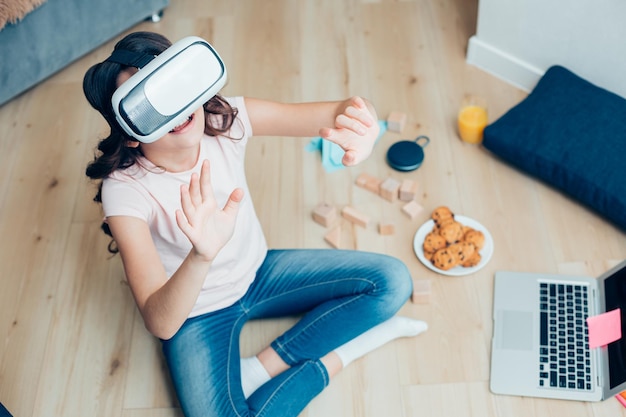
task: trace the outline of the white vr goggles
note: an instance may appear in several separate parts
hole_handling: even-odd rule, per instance
[[[144,143],[154,142],[185,121],[193,112],[218,93],[225,84],[227,77],[226,67],[219,56],[209,43],[198,37],[192,36],[181,39],[157,56],[142,57],[128,51],[116,50],[108,60],[130,66],[141,68],[119,87],[112,96],[112,105],[118,122],[126,133]]]

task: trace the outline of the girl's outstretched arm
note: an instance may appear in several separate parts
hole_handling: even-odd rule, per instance
[[[356,96],[340,101],[287,104],[251,98],[246,98],[246,105],[252,126],[254,136],[319,136],[340,146],[345,152],[343,160],[344,165],[349,166],[355,165],[361,162],[369,156],[379,133],[376,111],[371,103],[362,97]]]

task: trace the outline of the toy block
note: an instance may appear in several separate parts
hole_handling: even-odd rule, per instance
[[[413,180],[407,179],[402,181],[400,188],[398,197],[402,201],[406,201],[408,202],[414,200],[416,196],[418,188],[418,182]]]
[[[415,219],[418,214],[423,211],[423,207],[419,205],[416,201],[411,201],[402,207],[402,211],[412,219]]]
[[[319,203],[315,208],[312,213],[313,220],[323,226],[328,227],[332,225],[335,221],[337,217],[337,211],[335,207],[329,204],[325,203]]]
[[[370,220],[368,216],[349,206],[345,206],[342,210],[341,214],[345,218],[351,222],[363,227],[367,227]]]
[[[370,180],[375,179],[374,177],[366,173],[363,173],[359,174],[355,181],[356,185],[365,188],[367,184]]]
[[[406,122],[407,117],[406,114],[398,111],[392,111],[389,115],[387,119],[387,128],[389,131],[401,133],[404,129]]]
[[[419,304],[425,304],[430,301],[431,289],[431,280],[414,280],[413,285],[413,292],[411,298],[411,302]]]
[[[378,230],[380,235],[390,235],[394,234],[395,230],[394,224],[381,222],[378,226]]]
[[[380,193],[379,191],[380,196],[391,202],[397,201],[399,191],[401,184],[400,182],[393,178],[389,177],[381,183],[380,188]]]
[[[340,226],[336,226],[330,230],[324,237],[324,240],[333,247],[337,249],[340,248],[340,244],[341,230]]]
[[[366,173],[361,173],[356,180],[356,184],[361,187],[373,192],[379,195],[380,186],[383,181],[379,179]]]

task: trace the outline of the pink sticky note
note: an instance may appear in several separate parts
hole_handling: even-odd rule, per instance
[[[589,347],[592,348],[603,346],[620,339],[622,337],[621,328],[621,313],[619,308],[596,316],[588,317],[586,321],[588,326],[589,340]]]

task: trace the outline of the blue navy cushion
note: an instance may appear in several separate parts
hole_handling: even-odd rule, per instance
[[[500,118],[485,128],[483,146],[503,160],[554,187],[590,208],[622,229],[626,229],[626,99],[594,85],[561,66],[550,67],[529,95]]]
[[[0,403],[0,417],[12,417],[11,415],[5,407]]]

